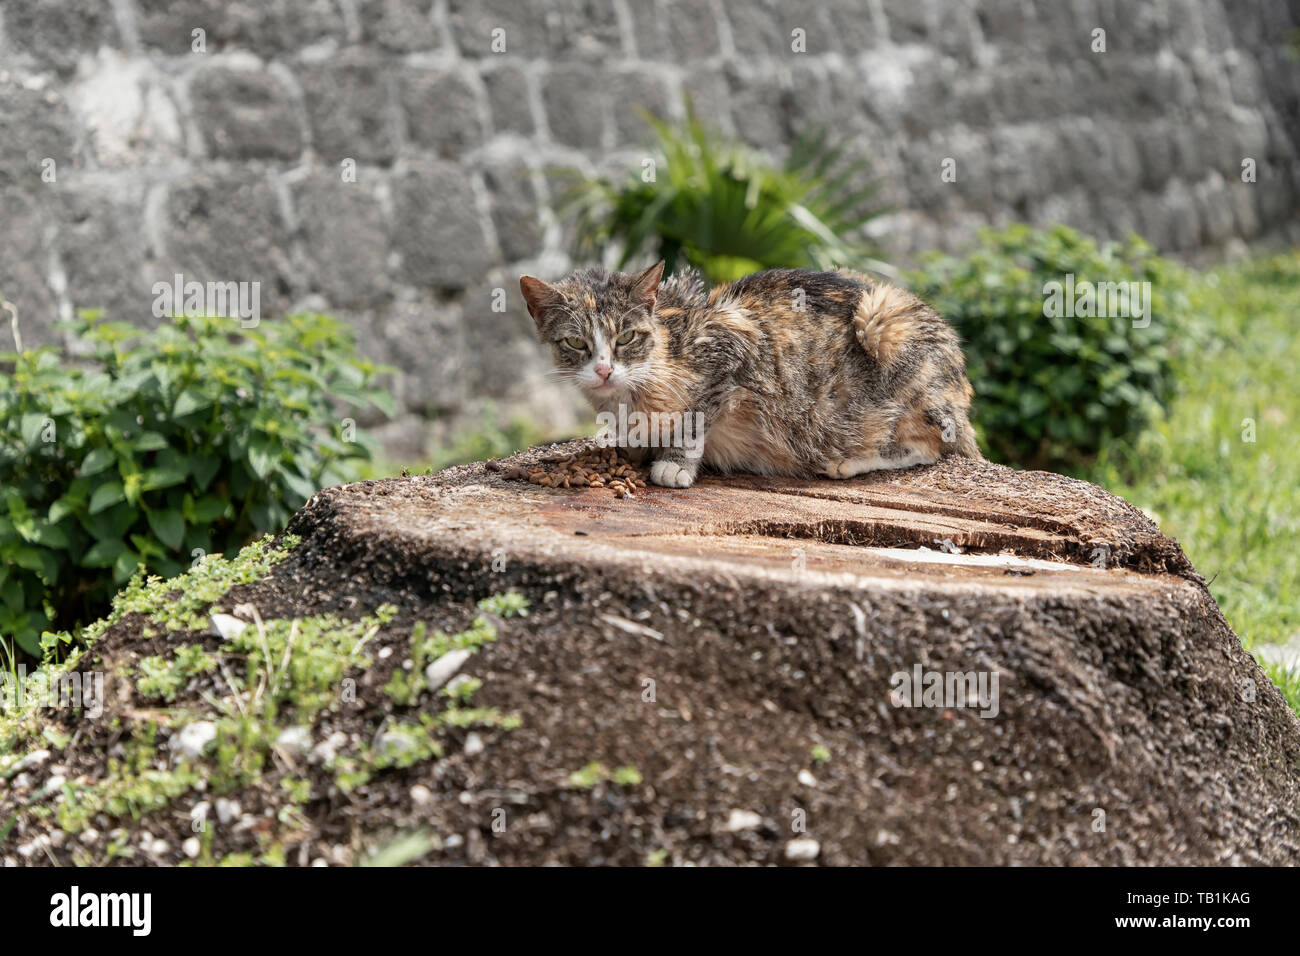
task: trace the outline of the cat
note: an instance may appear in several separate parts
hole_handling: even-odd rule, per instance
[[[906,291],[850,270],[773,269],[711,288],[690,268],[663,279],[663,261],[633,275],[596,268],[584,269],[553,285],[531,276],[522,276],[519,285],[541,342],[550,346],[558,373],[578,384],[598,413],[636,412],[671,423],[678,432],[656,449],[649,476],[656,485],[683,488],[693,485],[702,464],[718,471],[801,477],[849,478],[866,472],[932,463],[945,453],[982,459],[969,418],[972,391],[957,334],[934,310]],[[680,424],[686,414],[701,424],[700,441],[687,441]],[[626,449],[637,462],[645,461],[646,447]]]

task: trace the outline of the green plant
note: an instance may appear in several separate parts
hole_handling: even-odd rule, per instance
[[[344,324],[313,313],[264,323],[258,329],[234,330],[228,319],[177,316],[150,332],[85,313],[68,325],[79,340],[72,357],[52,347],[0,354],[0,634],[12,635],[26,653],[38,655],[40,634],[50,626],[71,628],[104,612],[110,595],[142,565],[169,578],[207,553],[231,554],[259,533],[277,530],[318,488],[349,478],[357,461],[370,457],[369,443],[341,419],[341,404],[372,404],[391,415],[391,399],[373,385],[382,369],[353,357],[352,337]]]
[[[192,676],[212,670],[217,666],[215,658],[207,656],[199,645],[187,644],[176,648],[173,660],[168,660],[161,656],[150,656],[141,659],[138,671],[137,691],[144,697],[160,698],[170,704]]]
[[[762,269],[784,267],[830,269],[840,265],[860,265],[873,251],[860,237],[865,224],[885,210],[874,204],[877,184],[863,181],[861,162],[847,161],[843,144],[830,146],[823,131],[808,132],[795,142],[786,161],[779,166],[752,149],[728,141],[708,131],[688,105],[686,121],[674,125],[647,114],[646,119],[656,137],[659,154],[653,167],[637,167],[621,180],[594,178],[579,182],[564,198],[562,209],[575,217],[577,253],[583,256],[612,242],[621,243],[621,268],[648,248],[666,261],[666,272],[673,272],[683,259],[715,282],[731,281]]]
[[[1295,439],[1295,422],[1300,421],[1300,390],[1294,387],[1300,364],[1300,340],[1295,333],[1295,316],[1300,313],[1300,249],[1280,255],[1224,266],[1194,277],[1189,288],[1192,315],[1203,316],[1211,331],[1195,350],[1187,350],[1178,361],[1179,398],[1140,438],[1136,450],[1115,461],[1106,449],[1082,476],[1140,507],[1180,544],[1193,564],[1207,579],[1215,600],[1248,649],[1291,640],[1300,630],[1300,553],[1293,544],[1300,531],[1300,444]]]
[[[1043,231],[1016,224],[1004,230],[983,232],[978,250],[966,257],[930,255],[910,278],[911,286],[957,328],[964,341],[974,395],[973,417],[983,446],[993,459],[1023,466],[1071,471],[1089,463],[1103,447],[1125,448],[1173,395],[1175,342],[1185,347],[1199,337],[1190,313],[1182,270],[1162,259],[1140,237],[1103,245],[1062,225]]]

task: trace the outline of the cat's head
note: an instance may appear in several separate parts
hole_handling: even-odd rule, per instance
[[[621,398],[649,380],[653,372],[657,327],[653,314],[665,262],[661,261],[638,274],[627,274],[597,269],[584,269],[553,285],[531,276],[521,276],[520,286],[529,311],[535,322],[540,340],[551,347],[557,369],[597,402]]]

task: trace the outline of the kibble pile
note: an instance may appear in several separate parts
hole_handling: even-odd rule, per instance
[[[502,474],[506,479],[525,481],[549,488],[610,488],[616,498],[631,497],[633,492],[646,486],[647,478],[637,467],[623,458],[615,448],[597,448],[528,466],[516,466],[508,469]]]

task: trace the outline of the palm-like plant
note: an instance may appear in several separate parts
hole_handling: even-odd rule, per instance
[[[665,260],[668,273],[686,261],[715,282],[731,281],[761,269],[784,267],[827,269],[843,266],[879,268],[885,265],[872,259],[874,249],[860,237],[863,225],[885,210],[875,204],[876,182],[854,185],[861,167],[845,160],[843,144],[830,146],[823,130],[806,133],[795,142],[785,163],[776,165],[757,152],[708,132],[688,104],[686,120],[674,125],[649,115],[644,117],[656,135],[658,151],[653,178],[636,169],[620,182],[595,177],[578,183],[567,195],[561,209],[576,217],[577,252],[581,257],[614,242],[621,245],[620,267],[649,250]]]

